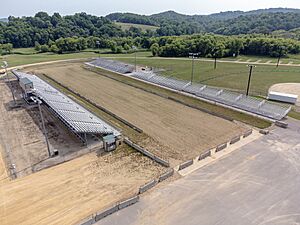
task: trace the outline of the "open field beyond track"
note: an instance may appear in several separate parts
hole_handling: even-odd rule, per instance
[[[36,73],[45,74],[66,85],[123,118],[141,128],[146,133],[155,139],[166,147],[164,152],[155,152],[163,157],[173,160],[180,161],[195,157],[201,152],[228,140],[246,130],[246,128],[234,123],[182,105],[155,95],[145,92],[113,80],[82,68],[82,64],[70,64],[66,63],[64,64],[42,66],[33,70]]]

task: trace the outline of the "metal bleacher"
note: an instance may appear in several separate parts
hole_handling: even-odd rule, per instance
[[[131,76],[136,78],[150,82],[158,85],[170,88],[175,90],[184,92],[212,101],[216,102],[245,111],[249,112],[265,117],[275,120],[279,120],[285,117],[291,109],[291,107],[256,98],[247,96],[242,94],[214,87],[210,87],[205,85],[197,84],[192,84],[189,82],[176,79],[168,77],[160,76],[153,73],[140,71],[138,72],[133,72]]]
[[[123,74],[130,73],[129,75],[135,78],[175,90],[180,91],[194,95],[198,97],[229,106],[234,108],[252,113],[275,120],[280,120],[286,116],[292,107],[252,97],[247,96],[242,94],[231,91],[225,90],[220,88],[212,87],[200,84],[192,84],[187,81],[180,80],[170,77],[161,76],[151,71],[138,71],[134,72],[134,66],[125,64],[117,61],[109,60],[101,58],[88,63],[88,65],[101,67],[110,70]]]
[[[84,142],[84,134],[96,134],[105,135],[112,134],[117,137],[121,133],[115,129],[99,118],[90,112],[68,97],[53,87],[38,77],[34,75],[29,74],[14,70],[13,72],[15,76],[19,79],[25,77],[32,81],[34,89],[33,94],[40,99],[43,103],[47,105],[50,111],[55,115],[74,133]]]
[[[99,58],[89,63],[87,63],[87,65],[104,68],[104,69],[124,74],[133,72],[134,70],[134,66],[124,63],[117,61],[101,58]]]

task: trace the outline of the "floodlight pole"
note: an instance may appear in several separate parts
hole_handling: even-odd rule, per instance
[[[100,43],[101,42],[97,41],[96,42],[98,49],[99,57],[100,59]]]
[[[132,46],[132,49],[134,49],[135,55],[135,72],[137,72],[137,50],[136,52],[137,48],[136,46]]]
[[[189,53],[189,54],[192,58],[192,67],[191,82],[192,85],[194,78],[194,64],[195,56],[197,56],[201,53]]]
[[[8,76],[8,70],[7,72],[8,63],[5,61],[3,61],[4,65],[4,67],[6,75],[7,80],[9,84],[13,99],[14,103],[15,104],[16,104],[16,100],[14,95],[13,88],[12,84]]]
[[[257,66],[252,65],[248,65],[249,69],[250,67],[249,74],[248,81],[246,95],[247,97],[249,94],[249,92],[251,80],[253,69],[253,68]]]
[[[278,68],[280,63],[281,55],[279,55],[276,67]]]
[[[45,123],[41,108],[41,100],[37,99],[34,101],[38,103],[38,105],[39,111],[42,122],[42,127],[45,138],[46,143],[47,147],[47,149],[49,157],[51,157],[51,153],[49,143],[48,137],[46,131]]]

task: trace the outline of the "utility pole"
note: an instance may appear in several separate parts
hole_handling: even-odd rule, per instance
[[[47,149],[49,157],[51,157],[51,154],[49,142],[46,130],[44,118],[42,113],[41,106],[42,101],[40,99],[36,98],[32,98],[34,102],[38,104],[38,107],[40,115],[42,122],[42,127],[45,138],[46,143],[47,147]]]
[[[277,69],[279,66],[281,57],[284,56],[284,52],[286,48],[283,46],[281,47],[280,47],[278,59],[276,67]]]
[[[9,78],[7,69],[8,67],[8,63],[5,61],[3,61],[4,66],[1,67],[5,69],[5,71],[7,80],[9,84],[13,99],[15,106],[16,104],[16,100],[14,95],[13,88],[11,81]]]
[[[100,42],[98,41],[96,41],[96,44],[98,48],[99,57],[100,59]]]
[[[191,82],[192,85],[194,78],[194,61],[196,57],[200,55],[200,53],[189,53],[189,56],[192,57],[192,67]]]
[[[249,71],[249,75],[247,87],[246,95],[248,96],[249,95],[249,91],[251,80],[253,69],[253,68],[257,66],[252,65],[248,65],[249,69],[250,67]]]
[[[133,51],[134,49],[135,55],[135,73],[137,70],[137,47],[136,46],[132,46]]]

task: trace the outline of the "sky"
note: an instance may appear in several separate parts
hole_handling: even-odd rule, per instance
[[[148,1],[144,0],[80,0],[0,0],[0,18],[8,17],[9,15],[18,16],[30,16],[39,11],[44,11],[50,13],[58,12],[62,15],[69,15],[78,12],[86,12],[94,15],[103,16],[113,12],[129,12],[147,15],[169,10],[173,10],[180,13],[189,14],[206,14],[217,13],[223,11],[231,11],[238,10],[247,11],[256,9],[280,7],[289,8],[300,8],[300,0],[152,0]]]

